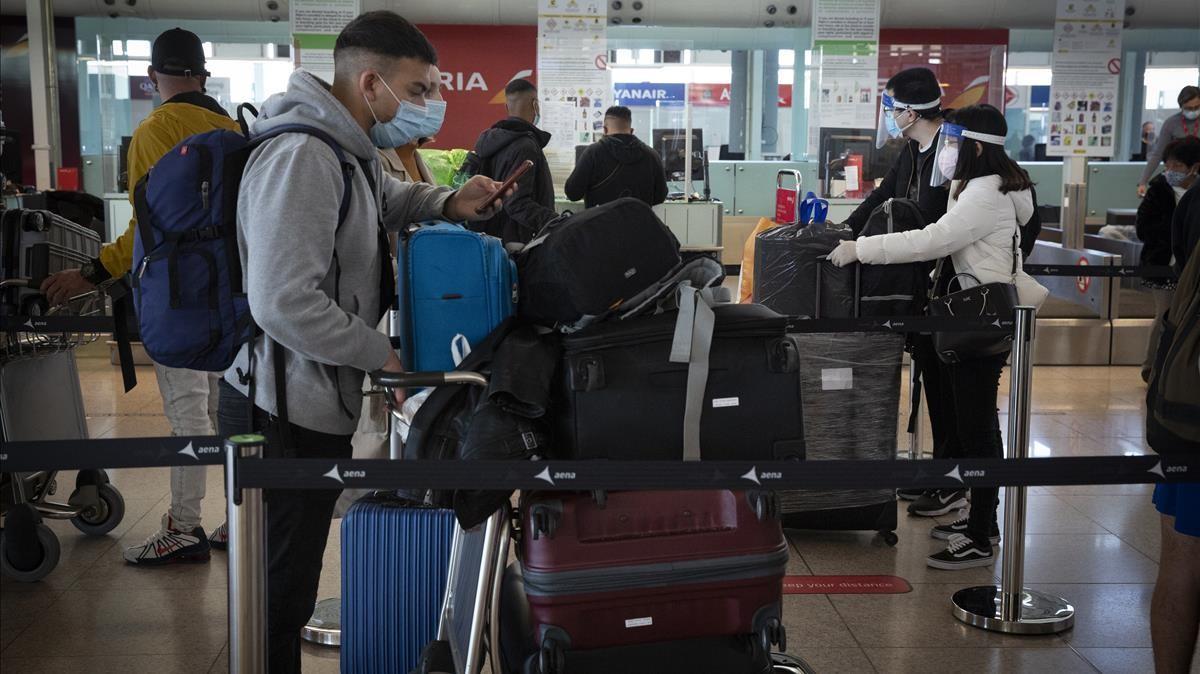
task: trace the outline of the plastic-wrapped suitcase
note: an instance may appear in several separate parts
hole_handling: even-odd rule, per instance
[[[341,672],[348,674],[383,674],[408,671],[415,666],[426,643],[435,638],[447,580],[451,543],[456,525],[452,511],[402,502],[386,497],[367,497],[356,502],[342,520],[342,553]]]
[[[887,460],[895,458],[897,450],[897,429],[904,339],[902,335],[886,333],[795,334],[799,347],[807,460],[860,459]],[[784,527],[790,528],[834,530],[872,530],[880,532],[889,544],[896,543],[897,511],[894,489],[876,490],[812,490],[779,492]]]
[[[645,654],[669,657],[674,649],[661,647],[665,641],[745,639],[744,666],[721,671],[756,671],[754,665],[769,665],[771,644],[787,647],[781,619],[782,583],[789,552],[775,513],[773,495],[759,492],[711,491],[610,492],[600,504],[591,494],[527,494],[522,506],[523,532],[520,557],[539,674],[585,671],[627,671],[639,646],[646,645]],[[586,670],[576,663],[591,662]],[[679,671],[668,666],[657,671]]]
[[[757,236],[755,244],[755,267],[753,296],[756,301],[783,315],[811,317],[847,317],[853,315],[855,271],[848,267],[837,268],[822,261],[840,242],[854,239],[851,228],[840,225],[815,223],[811,225],[786,225],[765,230]],[[818,277],[822,283],[818,292]]]
[[[591,459],[671,460],[683,457],[683,434],[689,364],[669,362],[677,315],[670,313],[651,317],[601,323],[563,338],[562,374],[558,389],[556,458]],[[801,400],[794,339],[785,333],[786,319],[760,305],[718,305],[713,308],[715,320],[699,436],[703,460],[804,459],[804,432],[800,416]],[[796,410],[797,414],[779,414],[778,410]]]

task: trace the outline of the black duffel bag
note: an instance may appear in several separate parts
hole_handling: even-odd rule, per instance
[[[570,330],[582,327],[614,311],[673,271],[680,262],[679,241],[645,203],[635,198],[622,198],[575,214],[567,213],[547,223],[535,238],[516,255],[520,282],[519,312],[522,317],[544,326]]]

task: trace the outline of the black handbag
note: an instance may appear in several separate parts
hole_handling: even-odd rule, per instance
[[[937,317],[987,316],[1005,320],[1012,320],[1019,300],[1015,284],[1017,269],[1017,235],[1014,231],[1012,242],[1012,266],[1010,282],[995,282],[983,284],[972,274],[960,273],[951,278],[945,287],[947,292],[939,297],[935,295],[938,288],[944,259],[938,261],[935,273],[934,287],[927,308],[927,314]],[[1010,352],[1013,337],[1011,333],[991,332],[937,331],[933,333],[933,346],[940,360],[946,363],[957,363]],[[949,293],[949,288],[959,277],[970,277],[978,285]]]

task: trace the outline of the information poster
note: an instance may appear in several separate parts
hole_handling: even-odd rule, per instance
[[[537,69],[541,116],[539,127],[553,135],[545,150],[556,185],[564,183],[574,166],[575,146],[591,144],[603,135],[603,116],[612,99],[613,92],[607,67],[607,4],[599,0],[539,0]]]
[[[1049,156],[1079,156],[1112,157],[1114,153],[1121,61],[1121,46],[1124,15],[1124,0],[1058,0],[1055,26],[1050,101],[1050,124],[1047,152]]]
[[[878,53],[880,0],[814,0],[812,25],[813,49],[819,56],[819,74],[815,95],[817,113],[813,127],[870,129],[876,127]]]
[[[305,69],[331,83],[334,73],[333,52],[337,36],[345,25],[360,13],[360,0],[290,0],[290,20],[296,67]]]

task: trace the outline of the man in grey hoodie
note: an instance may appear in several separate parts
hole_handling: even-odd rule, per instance
[[[349,458],[362,397],[363,372],[402,369],[388,337],[374,329],[395,291],[385,231],[432,219],[459,221],[487,218],[502,204],[486,202],[501,183],[476,176],[458,190],[400,181],[382,172],[375,149],[405,145],[423,129],[425,95],[436,85],[428,77],[437,57],[433,48],[417,28],[393,12],[377,11],[357,16],[338,36],[334,52],[335,76],[332,86],[300,69],[291,76],[286,92],[269,98],[250,132],[258,136],[282,125],[301,124],[321,130],[342,148],[347,164],[341,164],[332,148],[314,135],[290,132],[265,142],[249,157],[238,200],[238,244],[250,310],[263,335],[241,352],[221,383],[219,421],[221,435],[258,430],[266,433],[269,455],[308,458]],[[268,656],[271,673],[300,670],[300,630],[312,615],[331,516],[339,491],[267,490]],[[340,219],[346,171],[351,175],[347,213]],[[276,372],[286,372],[281,406],[275,379]],[[247,396],[253,390],[253,411]]]

